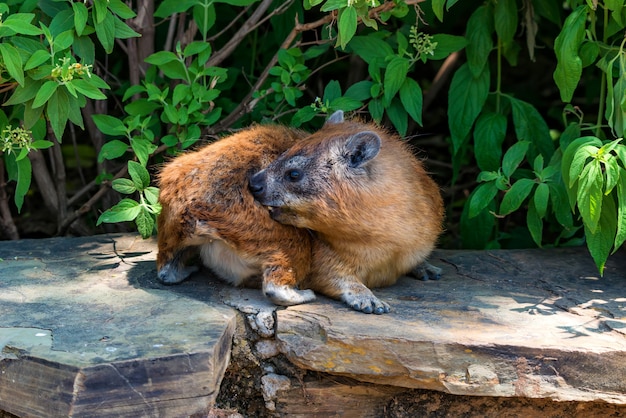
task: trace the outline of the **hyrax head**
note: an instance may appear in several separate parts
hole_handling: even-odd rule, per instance
[[[323,231],[325,227],[331,228],[372,197],[372,181],[376,171],[375,161],[381,148],[381,139],[378,133],[368,130],[369,126],[353,122],[344,122],[342,111],[334,113],[320,131],[302,140],[284,153],[264,170],[253,175],[250,179],[250,189],[256,200],[269,208],[272,218],[282,223],[319,231]]]

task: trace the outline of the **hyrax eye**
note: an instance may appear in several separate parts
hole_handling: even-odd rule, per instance
[[[295,169],[291,169],[286,172],[285,175],[286,180],[290,181],[291,182],[296,182],[300,181],[303,177],[303,173],[301,170]]]

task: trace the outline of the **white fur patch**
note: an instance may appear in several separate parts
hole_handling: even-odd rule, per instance
[[[244,258],[231,247],[221,240],[214,240],[209,243],[203,244],[200,250],[200,254],[203,264],[210,269],[222,279],[235,286],[242,284],[246,279],[256,275],[262,275],[260,265],[256,260]]]
[[[279,286],[273,283],[263,283],[263,293],[275,304],[285,306],[295,305],[310,302],[316,299],[315,294],[312,290],[300,290],[284,285]]]

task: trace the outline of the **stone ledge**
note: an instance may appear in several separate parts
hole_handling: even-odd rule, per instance
[[[374,392],[379,403],[416,389],[429,389],[453,394],[505,398],[540,398],[569,401],[626,405],[626,258],[623,250],[608,261],[604,278],[599,278],[585,249],[497,251],[437,251],[432,261],[445,269],[442,281],[422,282],[402,277],[396,286],[374,292],[393,306],[390,314],[379,316],[360,314],[322,296],[313,304],[278,309],[263,298],[259,290],[235,289],[199,274],[181,285],[168,287],[155,282],[155,243],[126,234],[89,237],[0,242],[0,409],[21,416],[170,416],[211,414],[220,386],[238,338],[251,347],[247,355],[263,374],[250,387],[260,386],[267,411],[279,415],[296,413],[309,387],[320,402],[360,396],[364,400],[344,403],[356,409]],[[323,380],[293,378],[319,372]],[[331,376],[355,383],[339,385]]]

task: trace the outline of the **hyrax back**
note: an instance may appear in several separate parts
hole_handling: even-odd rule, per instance
[[[336,111],[321,130],[296,144],[266,168],[253,176],[250,185],[255,198],[270,209],[271,216],[280,222],[315,231],[312,270],[303,285],[331,297],[341,299],[356,310],[378,313],[389,312],[389,306],[375,297],[368,288],[391,285],[402,275],[412,271],[422,278],[438,278],[441,270],[425,262],[442,230],[443,206],[439,189],[407,146],[399,139],[370,124],[343,120],[343,113]]]
[[[276,304],[288,305],[306,302],[315,298],[312,290],[300,291],[295,288],[306,276],[310,270],[311,248],[310,237],[307,231],[273,221],[266,210],[255,201],[248,188],[248,179],[251,174],[266,167],[269,163],[304,136],[302,132],[278,126],[256,126],[220,140],[196,151],[183,154],[167,164],[160,173],[160,200],[162,211],[158,218],[158,247],[157,266],[159,280],[167,284],[179,283],[188,277],[198,267],[186,267],[185,262],[189,254],[198,249],[203,263],[221,278],[235,285],[262,285],[264,293]]]

